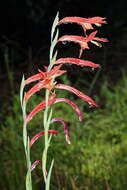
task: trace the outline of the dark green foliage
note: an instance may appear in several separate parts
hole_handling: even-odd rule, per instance
[[[126,115],[127,111],[127,77],[124,75],[123,79],[119,82],[115,88],[112,88],[106,81],[103,85],[100,93],[101,98],[98,102],[103,101],[103,106],[89,113],[85,111],[87,105],[83,106],[82,101],[76,100],[78,105],[80,105],[81,110],[84,110],[84,123],[78,123],[78,118],[71,108],[67,104],[63,103],[56,104],[53,108],[57,117],[61,117],[68,121],[70,125],[71,145],[66,145],[63,129],[61,124],[57,123],[51,127],[57,128],[61,132],[56,136],[54,136],[50,151],[50,158],[54,157],[55,162],[52,180],[52,190],[102,190],[106,189],[121,190],[126,189],[127,183],[127,119]],[[1,154],[0,161],[1,165],[0,176],[0,189],[5,190],[21,190],[25,189],[24,184],[26,170],[24,153],[22,139],[22,119],[19,101],[19,95],[15,95],[13,102],[13,106],[7,115],[1,113],[1,117],[4,117],[4,122],[1,128],[0,150]],[[31,137],[43,128],[42,113],[39,113],[38,116],[33,119],[29,126]],[[31,151],[33,162],[37,159],[41,159],[41,154],[43,147],[43,136],[39,141],[34,144]],[[41,173],[41,168],[37,167],[33,172],[34,190],[42,189],[43,183]],[[31,100],[32,105],[28,105],[31,110],[37,103],[41,101],[41,97],[33,97]]]

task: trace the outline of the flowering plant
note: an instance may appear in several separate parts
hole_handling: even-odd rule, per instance
[[[92,62],[92,61],[80,59],[85,49],[89,49],[89,43],[93,43],[97,46],[101,47],[100,42],[107,42],[107,39],[103,38],[96,37],[97,31],[92,32],[88,35],[86,34],[88,30],[94,29],[92,25],[101,26],[102,24],[106,24],[105,18],[99,17],[86,18],[76,17],[66,17],[60,20],[58,14],[57,14],[52,27],[51,34],[51,42],[49,63],[48,67],[44,65],[44,71],[39,69],[38,73],[26,79],[23,77],[21,85],[20,94],[21,105],[23,114],[23,139],[25,151],[27,166],[28,171],[26,177],[26,190],[32,190],[32,183],[31,172],[37,165],[41,164],[42,168],[45,185],[45,190],[50,190],[50,183],[51,173],[54,161],[53,159],[48,170],[47,166],[47,162],[48,150],[53,135],[58,134],[58,131],[50,128],[50,124],[57,121],[63,123],[66,142],[69,144],[71,143],[69,134],[68,125],[66,121],[62,118],[52,118],[53,113],[51,108],[53,104],[61,102],[65,102],[71,106],[77,114],[81,122],[83,118],[82,113],[77,105],[69,99],[64,97],[58,99],[56,94],[55,89],[67,90],[73,93],[83,100],[87,102],[91,107],[98,107],[97,103],[91,98],[82,92],[78,90],[71,86],[64,84],[57,84],[56,78],[64,74],[67,70],[62,70],[62,66],[67,63],[74,64],[78,66],[83,66],[87,67],[96,68],[100,67],[99,65]],[[57,43],[62,42],[72,42],[80,44],[79,58],[75,58],[71,57],[61,58],[57,59],[57,50],[55,51],[54,49]],[[30,140],[27,130],[27,126],[32,119],[36,114],[44,109],[43,126],[43,130],[34,136]],[[59,33],[58,26],[65,23],[74,23],[78,24],[82,27],[84,32],[84,36],[70,35],[65,35],[59,38]],[[45,144],[44,149],[42,155],[42,159],[37,160],[33,163],[31,163],[30,155],[30,151],[33,145],[41,136],[44,136],[44,140]],[[43,100],[29,113],[26,112],[26,107],[27,103],[31,97],[36,93],[42,89],[45,89],[45,99]],[[24,92],[24,87],[36,81],[37,81],[35,85],[26,92]]]

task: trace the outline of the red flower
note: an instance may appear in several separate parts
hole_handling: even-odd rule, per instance
[[[82,52],[84,49],[89,49],[88,43],[90,42],[95,44],[96,45],[101,47],[101,44],[95,41],[108,42],[108,40],[104,38],[95,37],[95,36],[97,32],[97,31],[94,32],[92,32],[89,36],[83,37],[84,36],[70,35],[65,35],[59,38],[58,41],[59,42],[64,42],[69,41],[69,42],[71,41],[77,43],[79,43],[80,47],[80,51],[79,56],[80,58],[82,54]]]
[[[43,101],[35,107],[27,116],[25,120],[26,124],[30,121],[33,117],[34,116],[40,111],[45,108],[46,103],[44,102],[46,101]],[[53,93],[52,94],[49,98],[48,102],[48,106],[51,106],[56,100],[56,95],[57,94]]]
[[[74,110],[77,114],[79,118],[79,121],[82,121],[83,119],[83,115],[78,106],[69,99],[65,98],[56,98],[55,102],[53,103],[65,102],[69,104]]]
[[[93,24],[97,26],[102,26],[100,25],[108,23],[104,20],[107,18],[99,17],[84,18],[80,17],[67,17],[63,18],[62,20],[60,20],[58,24],[69,23],[75,23],[81,25],[85,33],[87,31],[85,30],[93,29],[93,25],[92,27]]]
[[[54,79],[59,76],[66,72],[65,70],[61,70],[59,69],[63,66],[61,65],[57,65],[59,66],[56,66],[49,71],[50,72],[46,71],[48,72],[43,72],[39,70],[40,73],[32,76],[33,77],[29,77],[26,81],[25,79],[25,84],[28,84],[37,80],[42,80],[40,81],[35,85],[27,92],[26,93],[24,97],[24,100],[27,102],[32,95],[39,91],[43,88],[48,88],[46,89],[52,90],[52,88],[53,88],[55,84],[54,83]]]
[[[34,163],[33,161],[30,171],[33,171],[36,167],[36,166],[41,164],[41,160],[36,160]]]
[[[69,104],[76,112],[79,117],[80,122],[81,121],[83,120],[83,116],[81,111],[80,111],[79,107],[70,100],[66,98],[54,98],[56,97],[52,98],[53,99],[49,98],[49,100],[48,105],[51,106],[53,104],[60,102],[65,102]],[[25,121],[26,123],[27,124],[37,113],[45,108],[45,101],[43,101],[35,107],[27,116]]]
[[[94,100],[93,100],[88,96],[76,89],[75,88],[68,85],[62,84],[58,84],[54,86],[56,87],[54,88],[67,90],[72,92],[78,96],[82,99],[87,102],[92,106],[98,107],[98,106]]]
[[[45,78],[43,77],[46,76],[42,74],[45,72],[41,72],[37,74],[32,76],[25,80],[25,84],[28,85],[28,84],[37,80],[41,80]]]
[[[39,91],[43,88],[53,89],[52,88],[51,84],[50,86],[51,81],[48,79],[46,80],[44,80],[39,82],[35,85],[27,92],[26,93],[24,97],[24,100],[27,102],[32,95]]]
[[[46,133],[42,131],[43,132],[40,132],[33,137],[32,138],[30,141],[29,147],[30,146],[31,148],[35,141],[36,141],[42,136]],[[49,130],[48,133],[50,134],[54,134],[52,135],[58,134],[58,131],[54,130]]]
[[[96,64],[91,61],[81,59],[68,57],[66,58],[61,58],[57,59],[54,63],[54,65],[57,64],[63,64],[67,63],[74,64],[78,66],[85,66],[95,68],[97,68],[101,66],[98,64]]]
[[[37,166],[43,163],[42,162],[41,160],[37,160],[33,162],[31,166],[30,171],[32,172],[36,167]],[[45,175],[47,176],[47,171],[45,171]]]
[[[66,141],[68,144],[71,144],[69,135],[68,124],[66,121],[60,118],[53,118],[51,121],[51,123],[58,121],[61,122],[64,126],[64,130]]]

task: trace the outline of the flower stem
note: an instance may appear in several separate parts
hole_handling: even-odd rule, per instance
[[[55,160],[52,160],[49,170],[48,174],[47,172],[47,168],[46,167],[47,163],[47,159],[48,149],[49,148],[52,135],[49,136],[48,133],[49,128],[52,114],[52,112],[51,110],[49,114],[49,107],[48,103],[50,92],[47,88],[46,90],[45,95],[45,102],[46,102],[44,114],[44,124],[43,122],[44,126],[45,138],[45,146],[43,151],[42,160],[42,167],[43,173],[45,184],[45,190],[49,190],[50,186],[50,181],[51,173],[54,161]],[[54,48],[57,42],[58,36],[58,29],[55,36],[54,38],[54,36],[55,30],[58,23],[58,12],[57,14],[53,24],[51,34],[51,44],[50,48],[49,65],[47,71],[48,72],[52,69],[53,65],[54,60],[55,61],[57,55],[57,51],[55,54],[53,58],[53,54]],[[54,81],[53,79],[52,84]]]
[[[44,144],[45,142],[45,147],[43,152],[42,161],[42,165],[44,180],[46,184],[47,173],[46,170],[47,161],[47,157],[48,145],[48,131],[49,127],[48,120],[48,112],[49,108],[48,103],[49,94],[49,90],[46,89],[45,97],[46,103],[44,114],[44,124],[45,138],[44,137],[45,141]]]

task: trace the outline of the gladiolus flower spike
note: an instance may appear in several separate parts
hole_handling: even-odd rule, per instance
[[[27,79],[23,77],[20,90],[20,97],[24,123],[23,126],[23,139],[26,157],[28,171],[26,179],[26,187],[32,189],[32,185],[31,181],[32,181],[30,173],[35,169],[38,164],[42,165],[42,168],[45,185],[45,190],[49,190],[50,181],[51,173],[54,161],[52,160],[49,170],[47,170],[47,155],[50,142],[53,136],[58,134],[58,129],[51,129],[50,125],[57,121],[63,124],[64,128],[64,132],[66,141],[69,145],[71,143],[70,138],[69,131],[68,122],[63,119],[65,118],[52,118],[52,111],[51,107],[57,103],[63,102],[69,104],[76,113],[79,118],[79,122],[83,120],[83,115],[81,111],[77,105],[69,99],[65,97],[57,97],[56,89],[62,90],[66,90],[71,92],[86,102],[92,107],[98,107],[98,104],[91,98],[82,92],[75,88],[71,86],[64,84],[60,84],[56,82],[56,78],[67,72],[67,71],[62,69],[63,64],[73,64],[82,67],[89,67],[94,69],[100,67],[100,65],[88,60],[81,59],[82,54],[85,49],[90,49],[89,43],[93,43],[97,46],[101,47],[100,42],[107,42],[108,40],[104,38],[96,37],[97,30],[92,32],[87,35],[87,30],[94,30],[94,25],[100,26],[107,23],[104,17],[99,17],[86,18],[78,17],[65,17],[59,21],[59,16],[57,14],[52,27],[51,33],[51,37],[50,58],[48,67],[43,65],[44,71],[39,69],[37,73]],[[56,44],[60,42],[65,43],[63,42],[72,42],[80,44],[80,49],[79,58],[67,57],[57,59],[57,54],[58,50],[55,51]],[[27,126],[32,119],[36,116],[38,112],[42,111],[42,109],[44,113],[43,124],[43,130],[34,136],[29,141],[29,138],[27,130]],[[64,35],[59,38],[58,26],[65,23],[75,23],[81,25],[84,31],[84,36],[72,35]],[[42,159],[37,160],[31,164],[30,157],[30,150],[33,145],[41,137],[44,141],[44,150],[42,155]],[[31,97],[41,90],[45,90],[45,96],[39,104],[34,107],[30,113],[26,113],[26,107],[27,103]],[[29,84],[37,82],[25,93],[25,86],[29,86]]]

